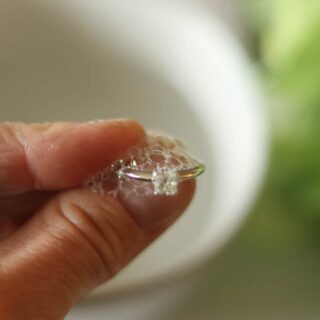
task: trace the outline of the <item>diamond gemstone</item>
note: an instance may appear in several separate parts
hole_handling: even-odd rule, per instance
[[[168,171],[164,172],[162,171],[158,171],[154,170],[152,176],[152,181],[154,188],[154,194],[157,195],[174,195],[177,193],[178,185],[178,178],[176,173],[172,171]]]

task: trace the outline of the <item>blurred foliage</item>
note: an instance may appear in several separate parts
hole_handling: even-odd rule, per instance
[[[256,43],[260,68],[267,85],[267,89],[271,98],[270,105],[270,112],[273,122],[273,141],[269,177],[263,197],[258,209],[264,212],[277,212],[294,216],[310,230],[314,230],[315,239],[320,240],[320,0],[243,0],[245,14]]]

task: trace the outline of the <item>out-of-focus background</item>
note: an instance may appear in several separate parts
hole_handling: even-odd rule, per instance
[[[270,126],[270,146],[269,163],[262,189],[249,217],[233,240],[199,272],[189,278],[195,277],[192,288],[188,287],[182,298],[173,302],[163,315],[163,320],[273,320],[296,319],[311,320],[320,318],[320,107],[320,0],[149,0],[154,1],[184,1],[197,2],[223,22],[240,42],[253,64],[260,79],[266,100],[266,113]],[[155,126],[161,117],[164,124],[173,104],[194,124],[197,118],[191,113],[187,115],[184,100],[166,98],[163,92],[170,96],[172,90],[157,90],[163,86],[144,78],[137,78],[132,71],[131,78],[116,65],[109,69],[101,53],[95,54],[89,42],[85,46],[79,45],[83,35],[80,30],[76,37],[54,19],[44,22],[43,35],[39,27],[44,20],[39,2],[31,8],[37,15],[34,23],[26,2],[7,2],[2,3],[11,10],[0,10],[1,21],[7,22],[10,30],[0,29],[2,43],[1,60],[1,100],[11,102],[11,107],[2,108],[0,116],[6,119],[15,113],[24,121],[41,121],[47,118],[50,110],[51,119],[73,119],[76,114],[82,121],[95,114],[87,107],[95,99],[97,113],[105,114],[106,104],[111,103],[106,97],[111,91],[122,102],[122,91],[117,87],[132,88],[127,93],[131,106],[130,113],[124,108],[117,108],[127,116],[136,115],[139,106],[140,117],[146,113],[138,97],[144,97],[146,105],[154,103],[150,126]],[[195,128],[189,135],[199,141]],[[16,35],[12,48],[9,32]],[[39,50],[35,56],[32,49],[40,43]],[[137,314],[146,306],[142,304],[136,307]],[[78,67],[84,60],[87,64],[82,69],[78,71]],[[101,316],[110,319],[102,307]],[[197,129],[202,137],[201,125],[197,125]],[[74,319],[84,311],[79,309]],[[27,108],[33,106],[36,111],[32,112]],[[154,319],[161,319],[161,311]],[[36,88],[36,99],[31,88]],[[133,314],[131,319],[142,319]],[[186,229],[184,239],[190,236]],[[12,9],[14,20],[9,15]],[[93,303],[91,308],[95,311],[96,307]],[[123,307],[119,298],[118,306]],[[88,78],[82,77],[84,71]],[[136,87],[140,90],[136,96]],[[48,72],[52,77],[46,78]],[[104,300],[102,304],[108,309]],[[169,285],[164,289],[171,290]],[[179,130],[174,123],[173,128]]]
[[[267,112],[271,120],[271,146],[269,166],[264,187],[251,215],[240,232],[220,257],[207,270],[207,274],[190,295],[188,303],[183,302],[176,309],[176,319],[217,319],[221,320],[238,319],[254,320],[271,319],[319,319],[320,315],[320,121],[320,0],[256,0],[212,1],[208,0],[201,3],[221,17],[242,43],[251,57],[262,80],[267,101]]]

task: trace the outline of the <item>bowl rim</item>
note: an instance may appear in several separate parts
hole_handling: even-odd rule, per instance
[[[267,160],[268,140],[268,132],[266,118],[263,109],[264,103],[263,95],[259,87],[257,78],[239,43],[215,15],[204,10],[199,4],[182,2],[152,1],[139,1],[137,5],[134,1],[130,2],[120,2],[116,0],[107,0],[103,2],[96,0],[85,2],[85,5],[80,10],[94,9],[90,12],[95,14],[98,8],[108,8],[110,17],[112,18],[112,10],[118,14],[122,14],[126,17],[136,14],[134,6],[149,6],[150,9],[149,14],[167,19],[169,14],[174,15],[178,19],[185,21],[192,19],[192,23],[199,24],[199,30],[205,33],[204,41],[211,39],[215,41],[219,48],[220,53],[227,53],[229,59],[228,63],[232,65],[237,71],[242,70],[246,75],[241,84],[243,90],[251,94],[251,99],[257,103],[257,107],[255,111],[252,110],[252,118],[257,123],[253,126],[261,128],[257,131],[258,136],[256,140],[259,142],[259,147],[254,155],[255,159],[256,170],[255,174],[251,176],[250,190],[246,193],[246,197],[239,206],[238,210],[234,210],[234,220],[230,221],[228,227],[218,241],[216,237],[209,238],[195,259],[184,265],[183,270],[176,266],[172,268],[170,272],[159,274],[150,279],[139,280],[125,286],[117,285],[111,286],[111,289],[106,292],[94,292],[86,299],[90,300],[108,296],[122,296],[148,288],[154,288],[170,281],[184,278],[192,273],[200,267],[204,265],[206,261],[216,255],[227,243],[239,228],[241,224],[249,214],[249,209],[260,188],[263,175],[264,175]],[[115,41],[119,42],[119,47],[123,46],[125,47],[132,46],[132,38],[121,39],[117,38]],[[106,35],[101,34],[101,26],[98,21],[93,21],[97,24],[93,31],[98,33],[102,40]],[[136,37],[138,32],[144,32],[148,34],[148,30],[144,30],[132,24],[131,28],[137,27]],[[141,54],[142,45],[140,43],[137,54]],[[63,6],[67,2],[71,3],[74,1],[70,0],[60,4]],[[219,64],[225,57],[221,54]],[[170,76],[163,74],[170,82]],[[151,61],[144,61],[147,63],[154,63]],[[73,11],[72,16],[78,13]],[[142,33],[140,41],[143,41]],[[244,185],[244,189],[250,187]],[[86,13],[82,11],[81,16]]]

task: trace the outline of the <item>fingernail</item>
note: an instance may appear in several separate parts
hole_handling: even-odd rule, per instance
[[[110,120],[99,119],[95,119],[90,121],[89,121],[86,123],[93,124],[100,123],[104,123]]]
[[[94,119],[90,121],[89,121],[86,123],[93,124],[101,123],[112,122],[125,122],[129,121],[129,119],[123,118],[119,118],[115,119]]]
[[[123,187],[119,194],[119,198],[123,205],[128,211],[139,226],[145,230],[149,231],[154,230],[164,229],[173,223],[181,214],[186,208],[192,199],[195,188],[195,180],[190,180],[181,183],[177,194],[173,196],[159,195],[155,195],[148,193],[135,194]],[[128,184],[127,188],[132,188],[132,185]]]

